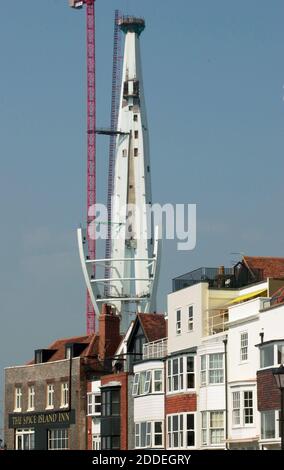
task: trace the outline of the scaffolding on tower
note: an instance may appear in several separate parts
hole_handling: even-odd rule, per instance
[[[112,77],[111,111],[110,128],[109,161],[108,178],[107,201],[108,220],[107,227],[107,235],[105,251],[105,258],[110,260],[111,254],[111,238],[112,228],[111,224],[112,218],[112,201],[114,181],[114,171],[117,130],[121,81],[121,66],[122,62],[121,41],[121,31],[119,25],[120,12],[115,9],[114,24],[113,58]],[[105,278],[109,280],[110,268],[108,262],[105,267]],[[109,293],[109,284],[106,284],[104,289],[106,297]]]

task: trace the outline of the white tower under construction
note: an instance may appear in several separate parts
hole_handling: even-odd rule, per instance
[[[78,237],[81,262],[87,285],[96,313],[99,314],[102,303],[112,304],[121,319],[121,331],[124,333],[137,312],[155,312],[156,292],[159,268],[159,237],[158,228],[152,228],[150,215],[151,199],[150,165],[148,127],[144,97],[140,49],[140,36],[145,27],[144,19],[132,17],[124,17],[119,19],[119,26],[125,34],[125,40],[121,90],[117,130],[111,218],[111,251],[110,258],[93,260],[87,258],[84,248],[84,235],[82,230],[78,230]],[[107,267],[108,278],[98,276],[99,267]],[[94,265],[96,270],[94,275]]]

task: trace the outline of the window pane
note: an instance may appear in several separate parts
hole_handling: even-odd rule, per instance
[[[194,372],[194,357],[192,356],[187,356],[187,371],[190,372]]]
[[[195,444],[195,436],[194,431],[187,431],[187,447],[194,446]]]
[[[187,429],[189,430],[193,430],[194,428],[194,415],[192,414],[187,414]]]
[[[272,439],[276,437],[275,432],[275,410],[271,411],[261,412],[261,438],[264,439]]]
[[[173,362],[173,375],[179,374],[178,373],[178,359],[174,359]]]
[[[172,430],[174,431],[178,431],[179,427],[178,426],[179,419],[178,421],[179,416],[178,415],[174,415],[173,417],[172,415],[172,426],[173,424]]]
[[[262,368],[269,367],[274,365],[274,345],[272,344],[270,345],[269,345],[261,347],[260,354],[260,367]]]
[[[278,344],[277,347],[277,365],[280,365],[284,363],[284,344]]]
[[[145,447],[146,445],[146,422],[142,422],[141,425],[141,447]]]
[[[156,422],[155,421],[154,426],[155,433],[162,433],[162,422]]]

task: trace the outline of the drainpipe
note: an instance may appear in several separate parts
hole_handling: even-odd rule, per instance
[[[223,340],[224,346],[225,367],[225,443],[226,441],[225,447],[227,451],[228,447],[228,383],[227,364],[227,338]]]
[[[68,408],[69,413],[71,410],[71,402],[72,396],[71,392],[72,384],[72,351],[70,351],[69,368],[69,382],[68,386],[69,390],[69,394],[68,399],[69,399]]]

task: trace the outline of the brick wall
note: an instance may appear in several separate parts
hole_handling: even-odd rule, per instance
[[[32,383],[35,387],[35,412],[46,412],[46,388],[48,383],[53,383],[55,387],[55,392],[54,397],[55,401],[54,406],[54,411],[63,411],[60,407],[61,403],[61,383],[69,377],[69,359],[55,362],[9,368],[5,370],[5,409],[4,438],[7,445],[8,449],[14,449],[14,429],[8,427],[8,419],[9,413],[14,413],[14,397],[16,384],[22,386],[22,413],[27,413],[28,401],[28,386]],[[86,380],[82,379],[80,358],[74,358],[72,361],[72,375],[71,388],[72,400],[71,407],[76,413],[75,417],[76,423],[69,426],[69,444],[71,449],[77,450],[86,448],[86,426],[85,422],[86,416]]]
[[[167,395],[165,400],[166,414],[166,415],[170,414],[195,411],[197,407],[196,394],[190,394],[180,394],[169,396],[171,395]]]
[[[258,410],[261,411],[280,409],[281,407],[281,399],[280,392],[276,385],[273,375],[273,371],[276,369],[265,369],[267,370],[257,371],[257,386],[258,406]]]
[[[107,385],[111,382],[118,382],[121,384],[120,395],[120,423],[121,431],[120,437],[121,441],[120,448],[122,450],[128,450],[128,373],[122,372],[123,373],[113,374],[107,375],[101,378],[101,385]]]

